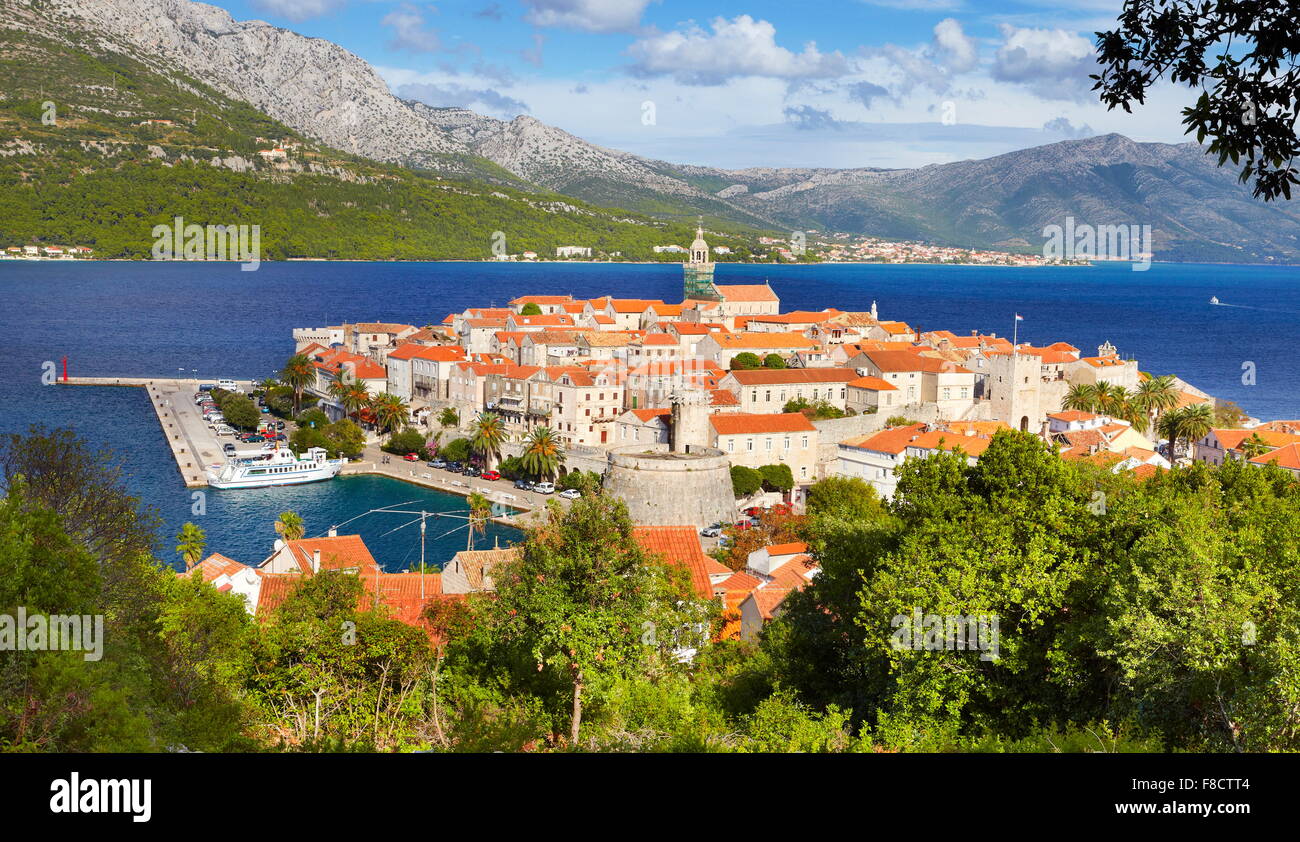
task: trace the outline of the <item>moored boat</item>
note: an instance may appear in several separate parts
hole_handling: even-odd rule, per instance
[[[229,459],[223,465],[211,467],[207,473],[208,485],[219,489],[256,488],[307,483],[331,479],[339,473],[344,463],[343,459],[329,459],[325,448],[313,447],[298,455],[288,448],[277,447],[263,453],[238,455]]]

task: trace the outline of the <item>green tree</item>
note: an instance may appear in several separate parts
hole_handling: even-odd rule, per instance
[[[665,662],[675,631],[684,625],[680,608],[690,597],[664,565],[647,558],[634,536],[624,503],[599,495],[576,500],[565,510],[550,508],[545,524],[529,533],[516,560],[499,565],[492,574],[497,590],[495,597],[477,602],[484,629],[520,668],[516,680],[546,700],[558,718],[568,719],[569,744],[578,744],[588,692],[606,687],[619,677],[646,671],[652,662]]]
[[[547,480],[556,475],[560,466],[565,462],[565,455],[558,438],[549,427],[537,427],[530,432],[524,443],[521,458],[525,469],[532,476],[542,480]]]
[[[730,363],[730,370],[750,370],[757,369],[762,367],[762,361],[756,354],[749,352],[743,352],[734,356]]]
[[[1098,408],[1098,392],[1096,384],[1081,383],[1071,384],[1062,402],[1062,408],[1066,410],[1073,410],[1087,412],[1095,412]]]
[[[246,430],[256,429],[261,419],[261,414],[250,398],[241,394],[228,393],[220,403],[220,408],[226,422],[232,426]]]
[[[762,479],[762,485],[764,489],[769,491],[790,492],[794,487],[794,481],[791,469],[788,464],[761,465],[759,472]]]
[[[491,501],[484,495],[477,491],[471,493],[467,499],[469,510],[467,525],[467,550],[473,550],[474,535],[484,535],[491,513]]]
[[[787,366],[786,361],[779,354],[773,353],[769,353],[763,358],[762,367],[769,369],[785,369]]]
[[[439,425],[445,428],[457,426],[460,422],[459,414],[453,407],[444,407],[439,415]]]
[[[316,377],[314,365],[306,355],[296,354],[289,358],[280,374],[280,378],[283,383],[292,388],[294,397],[293,410],[296,416],[300,411],[302,395],[305,388],[315,382]]]
[[[302,538],[305,533],[305,524],[301,515],[293,511],[285,511],[280,514],[274,525],[276,533],[287,541],[294,541]]]
[[[853,521],[872,521],[884,516],[885,509],[874,487],[866,481],[858,477],[829,476],[818,481],[808,488],[806,506],[808,515],[812,517],[830,517]]]
[[[188,572],[202,560],[206,539],[204,531],[193,522],[186,522],[176,537],[177,542],[176,551],[185,562],[185,568]]]
[[[520,316],[533,316],[542,315],[542,311],[539,305],[535,302],[526,302],[520,310]]]
[[[406,401],[395,395],[385,392],[370,398],[370,407],[375,417],[377,426],[382,433],[389,433],[407,424],[410,416],[410,410]]]
[[[1269,444],[1256,432],[1241,443],[1239,447],[1244,457],[1248,460],[1255,458],[1269,452],[1275,448]]]
[[[1148,89],[1167,81],[1201,91],[1196,103],[1183,109],[1183,123],[1199,144],[1210,138],[1208,152],[1217,155],[1220,167],[1230,158],[1234,166],[1242,163],[1240,181],[1254,181],[1254,195],[1267,200],[1290,196],[1297,179],[1293,162],[1300,153],[1293,116],[1300,110],[1300,71],[1294,65],[1295,46],[1276,34],[1295,31],[1300,21],[1294,6],[1249,0],[1245,2],[1174,0],[1126,0],[1115,29],[1097,33],[1097,63],[1101,66],[1094,87],[1105,105],[1131,111],[1133,103],[1144,104]]]
[[[746,497],[755,493],[762,487],[763,477],[759,471],[745,466],[734,465],[730,468],[734,494],[737,499]]]
[[[440,446],[438,453],[440,457],[448,461],[455,462],[467,462],[471,452],[469,440],[464,438],[457,438]]]
[[[494,413],[486,412],[479,414],[474,423],[471,438],[471,451],[481,457],[485,468],[490,469],[500,457],[501,447],[506,438],[506,433],[503,419]]]

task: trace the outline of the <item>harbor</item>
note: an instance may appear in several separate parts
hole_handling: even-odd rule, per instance
[[[179,474],[186,488],[205,488],[209,486],[207,467],[225,461],[224,442],[204,420],[192,397],[201,384],[216,383],[219,379],[93,376],[59,378],[57,385],[140,388],[145,390]],[[493,505],[492,522],[519,529],[533,511],[543,507],[548,496],[516,489],[493,488],[487,483],[435,470],[422,463],[412,463],[397,459],[388,463],[377,442],[368,443],[361,459],[345,463],[340,473],[345,476],[374,475],[464,497],[476,492],[483,494]],[[235,380],[238,389],[249,392],[255,384],[249,380]]]

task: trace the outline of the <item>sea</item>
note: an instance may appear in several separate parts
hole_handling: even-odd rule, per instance
[[[191,489],[185,489],[142,389],[46,386],[41,378],[49,362],[60,368],[65,356],[72,376],[182,376],[262,379],[275,374],[294,350],[291,329],[359,321],[433,324],[470,306],[500,306],[525,293],[681,300],[681,268],[674,265],[566,263],[378,262],[264,262],[247,273],[234,263],[53,261],[0,261],[0,433],[24,432],[32,425],[68,428],[121,461],[129,490],[162,517],[158,556],[177,565],[174,535],[186,520],[205,529],[208,549],[253,564],[270,554],[280,511],[297,510],[313,535],[335,525],[361,534],[385,570],[403,570],[419,559],[419,534],[412,515],[367,512],[383,507],[454,514],[466,511],[464,499],[386,478],[354,477],[290,488],[206,492],[204,513],[196,516]],[[1120,262],[1080,267],[1003,267],[854,264],[799,265],[721,264],[716,271],[718,283],[770,283],[787,310],[868,310],[875,301],[881,318],[905,321],[920,330],[991,333],[1041,345],[1063,340],[1090,354],[1107,341],[1153,375],[1171,373],[1261,419],[1300,419],[1300,267],[1153,263],[1145,272]],[[425,560],[438,565],[467,545],[463,521],[446,518],[429,523]],[[518,541],[518,531],[493,524],[475,543],[479,548]]]

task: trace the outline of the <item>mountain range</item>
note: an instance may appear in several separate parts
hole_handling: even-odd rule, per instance
[[[560,194],[593,206],[680,223],[704,215],[713,229],[734,231],[819,230],[965,246],[1036,250],[1043,241],[1042,228],[1073,216],[1077,223],[1151,225],[1157,259],[1239,262],[1300,262],[1300,213],[1292,202],[1257,202],[1231,169],[1220,169],[1198,144],[1138,143],[1114,134],[1060,142],[992,157],[909,169],[772,167],[731,170],[658,161],[596,145],[526,115],[502,121],[461,108],[437,107],[396,97],[372,66],[340,46],[257,21],[237,21],[220,8],[187,0],[3,0],[6,27],[72,45],[117,53],[166,78],[194,79],[228,99],[243,103],[310,140],[346,156],[542,195]]]

